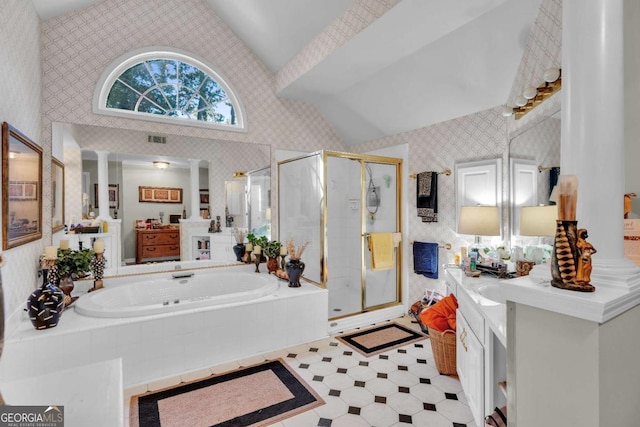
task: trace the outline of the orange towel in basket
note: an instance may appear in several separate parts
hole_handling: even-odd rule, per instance
[[[456,312],[458,305],[456,297],[452,294],[451,294],[440,301],[429,308],[422,311],[420,315],[421,322],[425,325],[440,332],[450,329],[455,330],[456,328]]]

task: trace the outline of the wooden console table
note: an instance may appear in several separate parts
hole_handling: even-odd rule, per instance
[[[180,231],[177,229],[136,229],[136,263],[139,264],[145,259],[165,258],[169,257],[180,258]]]

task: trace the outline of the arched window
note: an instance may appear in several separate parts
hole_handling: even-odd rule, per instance
[[[216,72],[202,61],[188,54],[167,48],[157,49],[152,48],[130,53],[117,59],[104,73],[96,88],[97,93],[94,97],[94,110],[98,113],[150,120],[170,122],[198,126],[222,128],[229,130],[245,130],[245,123],[239,103],[229,84]]]

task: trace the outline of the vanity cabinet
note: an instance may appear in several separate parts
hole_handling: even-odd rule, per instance
[[[457,326],[456,335],[457,339],[456,352],[456,359],[458,375],[471,411],[477,424],[484,416],[484,351],[483,344],[478,338],[460,310],[458,310],[456,317]]]
[[[466,276],[458,269],[447,269],[445,275],[448,287],[456,295],[458,302],[458,309],[456,313],[456,359],[458,375],[476,425],[484,425],[484,416],[493,412],[493,408],[506,405],[506,396],[498,384],[506,380],[506,305],[489,299],[481,295],[483,287],[497,285],[498,280],[490,277],[471,278]]]
[[[161,259],[175,258],[180,259],[180,232],[176,229],[138,229],[136,232],[136,263],[139,264],[148,259],[154,259],[163,258]]]

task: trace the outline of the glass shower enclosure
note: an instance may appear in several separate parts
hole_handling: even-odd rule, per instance
[[[302,277],[329,290],[329,306],[328,319],[334,319],[401,304],[401,244],[395,245],[393,267],[382,270],[372,270],[369,243],[370,233],[392,233],[397,243],[402,231],[400,202],[401,194],[402,159],[395,158],[328,151],[320,151],[278,163],[279,238],[282,243],[292,239],[296,245],[307,244],[301,260],[307,265]]]

